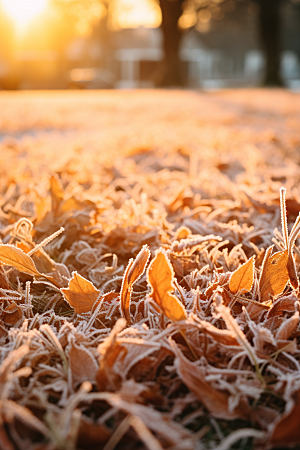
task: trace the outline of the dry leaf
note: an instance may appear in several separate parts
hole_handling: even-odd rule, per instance
[[[255,256],[252,256],[249,260],[232,273],[229,283],[229,288],[232,294],[245,293],[250,291],[252,287],[254,279],[254,266]]]
[[[163,250],[156,251],[156,256],[151,262],[147,272],[147,278],[151,288],[150,295],[168,318],[174,321],[178,321],[186,319],[187,315],[184,307],[180,301],[171,293],[175,290],[174,281],[174,272],[172,267]]]
[[[0,260],[2,264],[12,266],[16,269],[22,272],[29,274],[33,276],[39,276],[41,275],[38,271],[32,259],[27,255],[20,249],[12,245],[6,244],[0,244]]]
[[[77,443],[80,449],[93,450],[98,450],[100,445],[106,443],[112,434],[110,429],[104,425],[98,423],[94,423],[88,416],[82,415],[79,429],[78,434]]]
[[[285,287],[289,280],[289,274],[287,269],[287,265],[289,256],[287,250],[277,252],[272,255],[271,256],[271,252],[274,246],[270,246],[266,252],[259,283],[260,295],[260,301],[265,302],[270,300],[270,296],[272,298],[276,297],[282,293]]]
[[[98,366],[93,356],[89,350],[81,346],[77,345],[73,343],[69,352],[69,363],[72,379],[74,383],[79,384],[85,381],[89,381],[93,383],[96,377],[96,373],[98,369]]]
[[[223,329],[219,329],[210,323],[206,321],[203,320],[198,322],[200,322],[200,324],[199,328],[214,338],[215,341],[220,343],[224,345],[229,345],[238,346],[240,345],[236,338],[236,334],[231,331]]]
[[[272,444],[278,447],[280,446],[284,448],[288,445],[289,446],[295,445],[300,443],[300,435],[299,431],[300,427],[300,392],[297,392],[296,399],[290,410],[282,415],[275,425],[273,429],[271,439],[270,439]]]
[[[121,306],[122,314],[130,325],[131,320],[130,315],[130,303],[133,286],[141,277],[143,274],[150,256],[150,251],[147,245],[144,245],[139,253],[135,259],[135,260],[131,259],[128,264],[123,277],[123,281],[120,294]]]
[[[64,195],[62,186],[60,181],[57,176],[58,175],[52,175],[50,179],[50,191],[52,203],[52,209],[55,215],[58,212],[60,205],[64,198]]]
[[[62,288],[61,291],[69,305],[74,308],[75,313],[80,314],[85,313],[91,311],[95,303],[99,299],[100,291],[96,289],[92,283],[80,275],[75,271],[72,275],[72,279],[70,280],[68,288]]]
[[[126,324],[126,319],[119,319],[116,323],[113,329],[103,343],[98,346],[98,350],[100,354],[100,364],[99,369],[96,376],[97,386],[100,391],[111,390],[109,389],[115,390],[120,386],[122,375],[114,372],[113,367],[117,359],[126,355],[127,351],[124,347],[116,342],[117,335],[125,328]]]
[[[299,282],[295,264],[294,258],[292,253],[290,253],[288,258],[287,267],[288,272],[289,276],[290,283],[291,285],[294,289],[298,289],[299,285]]]
[[[294,331],[297,327],[299,323],[299,313],[297,310],[294,315],[282,323],[276,333],[276,340],[288,340]]]
[[[184,357],[177,347],[174,341],[171,341],[172,347],[175,353],[176,357],[174,364],[177,371],[182,381],[187,385],[190,390],[194,392],[207,409],[214,417],[222,419],[234,419],[240,417],[246,417],[246,411],[243,411],[236,407],[234,411],[229,411],[228,405],[229,393],[215,389],[205,379],[204,369],[199,366],[194,364]]]
[[[7,290],[11,289],[11,287],[8,279],[3,268],[2,268],[0,264],[0,288],[3,289]]]
[[[23,313],[21,307],[16,304],[15,302],[11,302],[5,309],[2,313],[1,318],[4,324],[10,326],[15,326],[20,323],[23,319],[24,318]]]

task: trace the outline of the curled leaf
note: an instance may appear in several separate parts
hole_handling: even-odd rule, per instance
[[[292,253],[290,253],[289,256],[287,264],[287,268],[289,276],[290,283],[291,285],[294,289],[298,289],[299,285],[299,282],[297,272],[296,270],[294,258]]]
[[[68,288],[62,288],[61,290],[66,300],[75,311],[75,313],[79,314],[91,311],[95,303],[98,299],[100,295],[100,291],[96,289],[92,283],[80,275],[75,271],[73,274],[72,279],[70,280]]]
[[[124,316],[128,323],[130,323],[130,303],[133,286],[141,277],[143,274],[150,256],[150,251],[147,245],[144,245],[139,253],[135,259],[135,260],[131,259],[128,264],[124,274],[122,286],[120,294],[121,302],[121,309]]]
[[[255,256],[252,256],[249,260],[232,273],[229,283],[229,288],[232,294],[245,293],[250,291],[252,287],[254,279],[254,264]]]
[[[273,247],[272,245],[266,252],[262,270],[259,283],[260,297],[261,302],[269,301],[270,297],[276,297],[282,293],[285,287],[289,280],[289,275],[287,267],[289,257],[288,250],[281,251],[277,252],[272,255],[271,254]]]
[[[185,320],[187,316],[185,309],[181,302],[171,293],[175,290],[174,281],[174,272],[172,267],[163,250],[156,251],[156,256],[151,262],[148,269],[147,276],[148,282],[151,287],[151,291],[150,295],[168,318],[174,321]]]

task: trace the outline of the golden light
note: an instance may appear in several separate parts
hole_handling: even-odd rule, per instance
[[[19,31],[23,31],[30,23],[34,19],[44,12],[47,6],[48,0],[0,0],[1,6],[3,10],[14,22],[16,26]]]
[[[159,7],[154,1],[150,0],[117,0],[114,4],[115,12],[113,20],[113,28],[136,28],[140,26],[149,27],[158,27],[161,22],[161,12]]]

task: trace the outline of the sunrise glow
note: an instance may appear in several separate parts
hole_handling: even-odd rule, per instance
[[[31,21],[37,17],[44,12],[47,6],[48,0],[1,0],[1,6],[3,10],[14,22],[19,32],[27,28]]]
[[[159,6],[154,2],[150,0],[117,0],[115,3],[115,13],[113,19],[113,28],[136,28],[140,26],[149,27],[158,27],[161,22],[161,12]]]

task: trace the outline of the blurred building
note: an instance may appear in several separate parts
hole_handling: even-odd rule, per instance
[[[163,56],[161,30],[157,28],[141,28],[123,29],[113,32],[107,32],[105,38],[95,30],[90,37],[75,37],[60,51],[50,47],[45,50],[29,49],[16,51],[12,54],[6,51],[6,46],[0,31],[0,88],[43,89],[76,88],[120,88],[153,87],[156,74]],[[180,54],[188,86],[193,87],[213,88],[237,86],[249,86],[259,84],[263,77],[264,59],[257,40],[256,17],[245,15],[238,19],[234,17],[220,20],[214,28],[205,30],[190,29],[184,33],[181,46]],[[295,14],[292,8],[285,7],[283,25],[283,50],[281,60],[282,76],[290,87],[300,87],[300,14]]]

